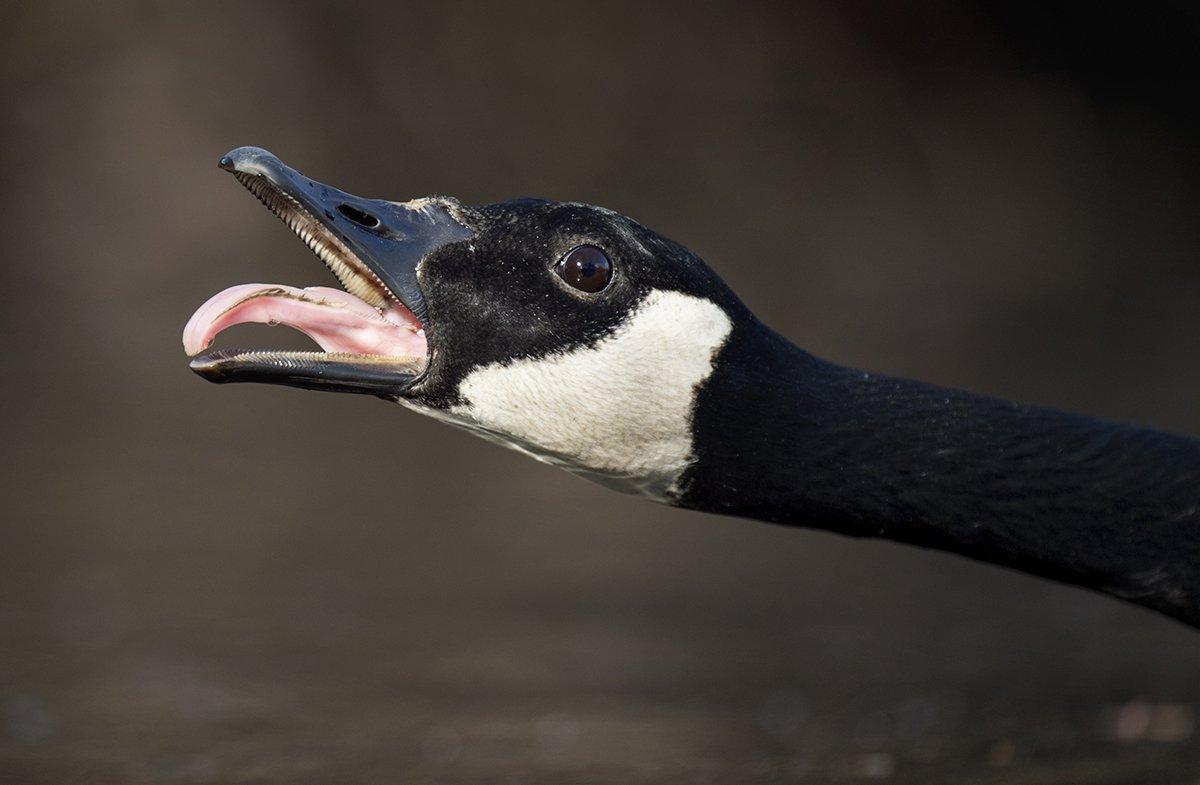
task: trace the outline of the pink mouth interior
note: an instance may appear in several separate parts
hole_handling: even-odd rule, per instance
[[[210,346],[217,334],[234,325],[246,323],[283,324],[303,332],[314,340],[326,352],[426,358],[427,339],[420,323],[402,304],[392,303],[381,310],[342,290],[324,287],[299,288],[272,284],[243,284],[231,287],[211,297],[190,318],[183,331],[183,345],[189,356],[198,354]]]

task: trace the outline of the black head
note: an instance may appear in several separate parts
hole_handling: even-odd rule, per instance
[[[259,148],[238,148],[219,162],[306,242],[338,277],[346,291],[259,284],[235,286],[211,298],[185,327],[184,344],[190,354],[198,354],[225,327],[247,321],[287,324],[311,335],[325,352],[295,352],[219,350],[196,357],[191,367],[216,382],[265,382],[308,388],[380,395],[443,418],[540,458],[612,483],[662,497],[692,458],[692,416],[696,392],[707,379],[734,325],[754,321],[720,279],[687,249],[610,210],[582,204],[525,199],[473,208],[441,196],[401,203],[357,197],[308,178]]]
[[[551,356],[594,344],[623,325],[651,291],[676,291],[713,301],[733,314],[744,310],[722,281],[686,248],[611,210],[584,204],[534,199],[520,199],[462,211],[474,233],[471,239],[437,248],[420,263],[417,276],[428,310],[431,348],[428,372],[405,394],[431,406],[454,403],[459,383],[476,367]]]

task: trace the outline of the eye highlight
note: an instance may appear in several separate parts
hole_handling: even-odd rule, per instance
[[[567,252],[554,267],[555,273],[570,286],[585,293],[595,293],[604,289],[612,278],[612,267],[610,261],[600,248],[590,245],[580,245]]]

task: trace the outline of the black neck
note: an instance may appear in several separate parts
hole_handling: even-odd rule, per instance
[[[817,527],[855,536],[881,537],[944,550],[1105,592],[1155,609],[1200,627],[1200,441],[1159,432],[844,368],[814,358],[756,322],[738,326],[720,357],[716,371],[699,396],[695,418],[697,463],[685,475],[680,506],[780,523]]]

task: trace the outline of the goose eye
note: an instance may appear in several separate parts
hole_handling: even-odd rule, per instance
[[[568,251],[554,268],[557,275],[574,288],[587,293],[599,292],[606,287],[612,276],[611,263],[602,250],[592,245],[582,245]]]

